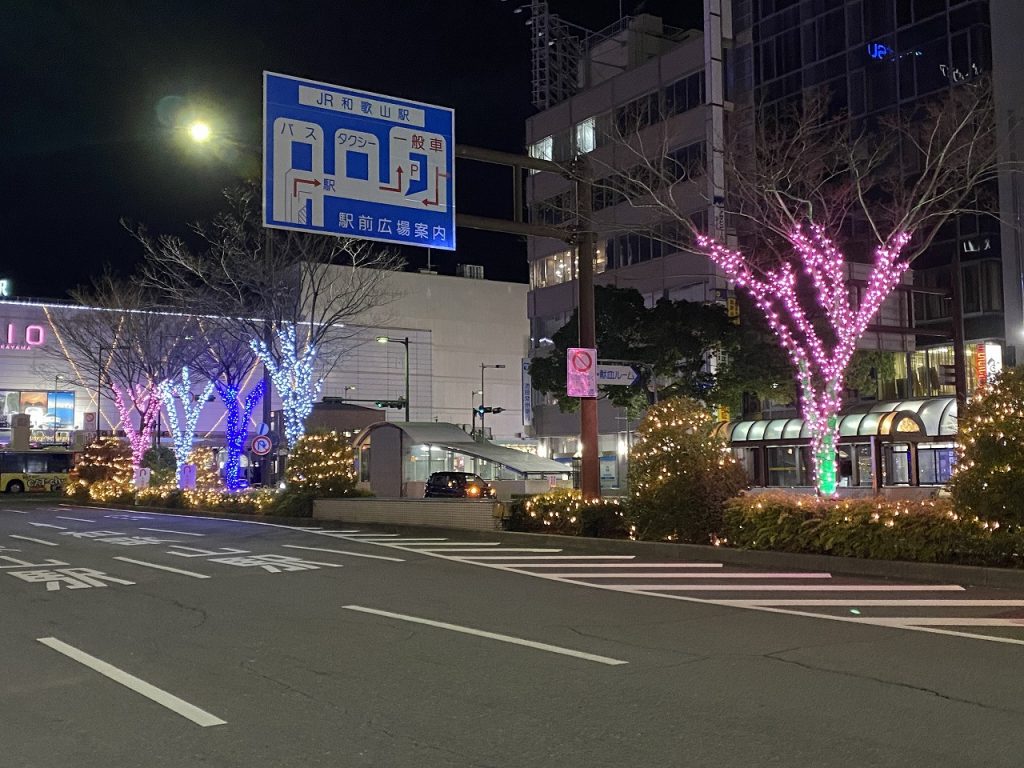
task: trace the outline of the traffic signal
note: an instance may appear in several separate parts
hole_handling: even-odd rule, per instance
[[[497,414],[503,412],[505,409],[502,407],[492,407],[480,405],[474,409],[476,414],[480,416],[489,413]]]
[[[386,408],[403,409],[405,406],[405,402],[402,398],[398,400],[378,400],[374,401],[375,406],[382,409]]]

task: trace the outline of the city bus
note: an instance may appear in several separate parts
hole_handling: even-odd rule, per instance
[[[60,492],[67,482],[69,472],[73,465],[73,454],[68,451],[47,451],[43,450],[25,451],[8,451],[0,450],[0,490],[9,493],[36,492]]]

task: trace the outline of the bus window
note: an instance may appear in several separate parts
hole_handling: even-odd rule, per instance
[[[30,473],[44,473],[48,472],[48,457],[44,454],[24,454],[25,468],[23,471]]]
[[[2,466],[2,472],[7,473],[20,473],[25,471],[25,454],[21,453],[0,453],[0,466]]]
[[[46,471],[53,473],[67,473],[71,468],[71,460],[72,458],[70,454],[51,454],[46,457],[48,466]]]

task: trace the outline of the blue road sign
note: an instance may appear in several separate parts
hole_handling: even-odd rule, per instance
[[[454,171],[454,112],[450,109],[264,71],[264,226],[455,250]]]

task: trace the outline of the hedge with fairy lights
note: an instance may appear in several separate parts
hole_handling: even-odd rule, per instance
[[[637,430],[634,446],[629,455],[629,479],[632,498],[629,515],[637,538],[674,540],[707,544],[721,528],[723,503],[748,485],[745,472],[728,451],[724,440],[711,434],[714,421],[707,407],[690,398],[673,398],[651,407]]]
[[[355,489],[356,477],[351,444],[337,433],[331,432],[311,432],[299,438],[289,457],[286,472],[287,489],[319,496],[330,496],[347,495]]]
[[[1005,369],[995,382],[973,397],[959,415],[957,457],[951,488],[954,503],[959,513],[978,516],[988,521],[1024,524],[1024,367]]]

